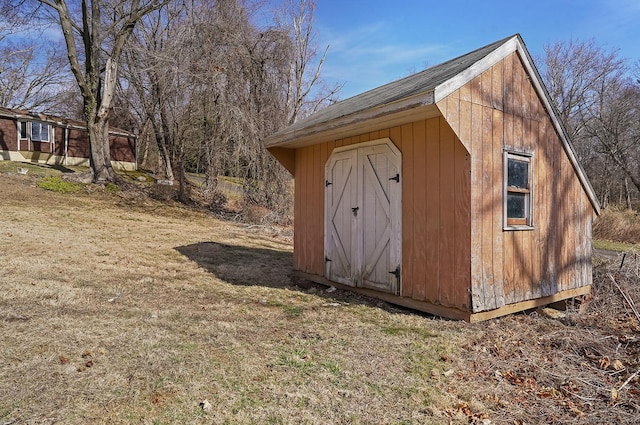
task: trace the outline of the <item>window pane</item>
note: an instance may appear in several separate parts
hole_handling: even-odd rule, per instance
[[[507,195],[507,218],[526,218],[526,198],[528,195],[521,193],[517,193],[509,192]]]
[[[41,140],[40,139],[40,123],[34,122],[32,122],[31,125],[32,129],[31,130],[31,139],[35,141]]]
[[[511,187],[525,188],[525,189],[529,188],[528,176],[529,172],[529,163],[525,161],[521,161],[509,158],[508,161],[508,179],[507,184]]]
[[[27,138],[27,123],[23,121],[24,122],[20,122],[20,138],[25,139]]]
[[[40,140],[44,141],[48,141],[49,139],[49,125],[47,124],[41,124],[40,136]]]

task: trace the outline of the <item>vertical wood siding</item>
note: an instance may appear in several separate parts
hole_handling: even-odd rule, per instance
[[[347,138],[297,149],[295,161],[295,202],[294,267],[300,271],[324,276],[324,166],[334,148],[389,137],[402,153],[402,296],[469,311],[471,271],[470,155],[442,116]]]
[[[591,284],[591,223],[594,211],[556,132],[517,54],[515,52],[437,104],[456,134],[471,154],[470,236],[471,244],[470,263],[473,312],[488,310],[525,300],[538,298],[558,292]],[[503,231],[503,149],[532,153],[533,184],[533,230]],[[447,137],[442,137],[441,149],[447,149]]]

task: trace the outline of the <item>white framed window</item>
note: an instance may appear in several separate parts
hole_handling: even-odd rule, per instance
[[[28,137],[27,122],[25,121],[20,121],[19,124],[19,128],[20,136],[19,134],[20,139],[27,139]]]
[[[533,225],[532,217],[533,203],[532,177],[533,169],[532,165],[533,159],[531,154],[506,151],[504,154],[504,228],[507,230],[514,230],[531,229]]]
[[[35,121],[20,121],[19,124],[20,139],[30,139],[31,141],[50,142],[51,125],[43,122]]]

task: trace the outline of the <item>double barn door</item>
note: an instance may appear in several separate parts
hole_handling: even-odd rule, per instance
[[[325,171],[325,276],[330,280],[351,286],[362,287],[398,294],[400,290],[401,272],[401,154],[389,138],[375,141],[335,149],[326,164]]]

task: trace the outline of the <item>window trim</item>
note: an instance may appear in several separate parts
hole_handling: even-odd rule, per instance
[[[50,123],[42,121],[35,121],[25,120],[18,122],[18,136],[20,140],[28,140],[34,142],[52,143],[52,131],[53,127]],[[42,138],[42,134],[40,133],[38,138],[34,138],[32,129],[35,122],[39,125],[41,130],[44,125],[47,129],[46,134],[47,138],[45,139]],[[23,137],[22,130],[23,123],[25,127],[25,137]]]
[[[534,179],[533,154],[529,153],[512,150],[504,150],[503,155],[503,229],[508,231],[517,230],[534,230],[533,216],[534,196]],[[508,165],[510,159],[516,160],[528,163],[528,189],[518,188],[508,186]],[[525,193],[525,218],[507,218],[507,199],[509,193]]]

